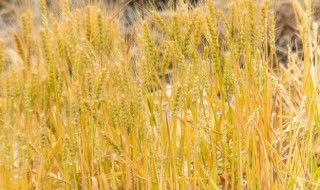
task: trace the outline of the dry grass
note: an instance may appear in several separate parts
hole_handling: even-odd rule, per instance
[[[189,9],[186,4],[180,3],[175,11],[164,17],[155,11],[145,20],[137,21],[132,39],[127,43],[121,34],[118,21],[95,6],[81,7],[77,10],[70,7],[67,0],[61,0],[61,15],[56,16],[47,10],[44,0],[40,0],[41,26],[35,23],[33,11],[27,11],[20,15],[20,28],[12,35],[16,47],[14,51],[0,43],[0,189],[242,189],[320,189],[320,170],[317,165],[319,158],[317,151],[319,144],[319,66],[318,34],[316,29],[312,30],[311,7],[307,5],[305,10],[299,3],[294,3],[303,46],[304,59],[289,50],[288,65],[284,67],[278,64],[275,43],[275,16],[268,1],[257,5],[250,0],[237,0],[230,4],[228,17],[217,10],[210,1],[195,9]],[[166,81],[169,72],[171,77]]]

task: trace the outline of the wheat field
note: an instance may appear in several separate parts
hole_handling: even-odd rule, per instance
[[[313,18],[316,13],[311,1],[291,1],[301,47],[297,52],[287,43],[285,57],[278,58],[277,15],[274,8],[275,1],[233,0],[222,7],[210,1],[204,1],[194,8],[184,1],[179,1],[164,14],[153,8],[146,9],[145,14],[137,14],[135,22],[125,32],[119,21],[121,9],[110,10],[95,1],[90,4],[76,6],[67,0],[60,0],[54,10],[48,7],[45,0],[39,0],[38,6],[17,13],[18,25],[7,31],[0,44],[0,189],[152,189],[320,189],[320,159],[319,86],[320,78],[318,24]]]

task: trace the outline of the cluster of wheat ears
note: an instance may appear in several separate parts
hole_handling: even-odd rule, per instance
[[[319,89],[320,75],[317,24],[312,22],[312,10],[311,1],[307,0],[304,6],[297,2],[293,2],[303,47],[304,59],[289,51],[287,66],[283,66],[277,61],[275,41],[275,18],[271,1],[257,2],[250,0],[234,0],[228,8],[228,16],[217,9],[210,0],[195,8],[191,8],[182,1],[164,18],[158,11],[151,12],[143,19],[137,20],[130,39],[126,40],[123,36],[116,18],[94,5],[76,9],[70,8],[68,0],[61,0],[61,14],[52,14],[46,7],[45,0],[40,0],[41,24],[35,24],[33,12],[29,10],[20,15],[20,28],[12,35],[16,51],[9,51],[2,40],[0,49],[0,189],[320,189],[320,170],[317,165],[319,158],[316,149],[320,146],[319,103]],[[170,71],[169,84],[167,76]]]

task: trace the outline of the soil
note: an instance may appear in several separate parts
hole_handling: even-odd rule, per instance
[[[299,31],[297,25],[296,17],[301,17],[304,15],[296,15],[292,4],[290,0],[283,0],[275,4],[276,26],[276,43],[278,60],[283,63],[287,63],[288,57],[288,48],[290,48],[292,52],[298,53],[300,58],[304,58],[302,52],[303,48],[301,40]],[[318,23],[320,16],[320,0],[313,0],[313,22]]]

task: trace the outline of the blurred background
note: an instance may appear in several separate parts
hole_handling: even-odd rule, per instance
[[[298,29],[296,23],[296,17],[290,0],[275,0],[273,4],[276,17],[276,41],[278,60],[284,63],[286,62],[288,53],[288,44],[291,51],[297,53],[302,52],[302,46]],[[29,8],[33,10],[36,23],[40,23],[40,17],[38,0],[0,0],[0,36],[9,46],[12,34],[18,26],[17,22],[19,18],[20,13]],[[98,3],[96,4],[106,10],[107,14],[115,15],[115,19],[121,12],[125,6],[132,6],[127,2],[130,0],[69,0],[73,8],[82,7],[88,4]],[[313,3],[314,11],[313,9],[314,21],[316,28],[320,15],[320,0],[314,0]],[[59,5],[58,7],[59,0],[45,0],[50,11],[59,15]],[[222,9],[227,15],[228,9],[228,4],[232,2],[232,0],[214,0],[217,7]],[[132,0],[143,5],[146,0]],[[303,0],[301,0],[301,1],[303,5]]]

